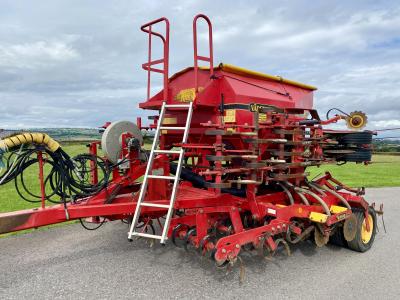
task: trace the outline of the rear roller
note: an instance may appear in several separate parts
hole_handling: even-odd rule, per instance
[[[354,211],[353,213],[357,219],[357,225],[355,237],[351,240],[347,242],[349,248],[355,251],[364,252],[368,251],[371,247],[375,239],[377,222],[375,210],[369,206],[368,211],[368,215],[367,217],[369,225],[369,228],[367,228],[366,220],[364,212],[360,210]]]

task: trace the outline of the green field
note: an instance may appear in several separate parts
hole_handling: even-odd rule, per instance
[[[40,205],[37,203],[30,203],[20,198],[15,189],[14,182],[13,181],[1,186],[0,187],[0,212],[14,211],[29,208],[37,207]],[[32,191],[39,192],[38,169],[36,164],[29,168],[25,171],[24,180],[27,186],[31,188],[32,186]],[[74,156],[80,153],[85,153],[88,151],[85,144],[71,144],[62,147],[70,156]],[[49,170],[46,167],[45,172]]]
[[[400,186],[400,156],[380,155],[373,156],[373,164],[366,166],[361,164],[349,163],[343,166],[327,165],[317,168],[318,167],[309,168],[310,179],[326,171],[330,171],[332,175],[346,184],[353,187],[379,187]],[[20,199],[15,190],[14,183],[12,182],[0,187],[0,212],[13,211],[27,208],[38,207],[40,204],[32,204]],[[27,185],[39,189],[38,182],[38,172],[37,168],[33,167],[26,171],[26,176],[25,180]],[[81,153],[86,153],[87,149],[85,145],[67,144],[63,148],[66,152],[72,156]]]
[[[369,165],[358,164],[352,163],[348,163],[342,166],[332,165],[326,165],[319,167],[314,167],[307,169],[310,173],[309,179],[324,173],[324,172],[329,171],[333,176],[347,185],[353,187],[387,187],[400,186],[400,156],[384,155],[373,155],[373,163]]]

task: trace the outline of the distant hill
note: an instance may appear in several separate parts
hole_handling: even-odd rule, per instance
[[[376,152],[400,152],[400,141],[398,138],[395,138],[391,139],[375,139],[373,140],[374,150]]]
[[[16,130],[4,130],[0,129],[0,139],[7,136],[11,133],[16,132],[41,132],[46,133],[53,138],[59,141],[64,142],[73,142],[99,140],[101,139],[101,134],[97,128],[30,128],[32,129]],[[373,141],[373,146],[374,152],[400,152],[400,139],[396,138],[375,138]],[[151,132],[143,133],[143,134],[146,141],[149,142],[152,140],[154,132],[150,131]]]
[[[10,133],[15,132],[42,132],[47,134],[56,140],[61,141],[86,141],[97,140],[101,139],[101,135],[98,129],[94,128],[29,128],[31,129],[15,130],[0,130],[0,138],[6,136]]]

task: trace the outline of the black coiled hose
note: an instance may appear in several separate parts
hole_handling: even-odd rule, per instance
[[[41,198],[37,183],[35,188],[29,187],[28,180],[26,175],[27,169],[34,165],[39,163],[37,156],[38,151],[43,152],[46,174],[44,180],[46,194],[45,199],[54,203],[64,203],[93,195],[99,192],[107,186],[111,172],[111,167],[101,158],[97,156],[89,154],[80,154],[71,159],[67,153],[60,148],[53,152],[41,146],[30,146],[26,148],[15,150],[8,155],[5,166],[5,171],[0,177],[0,185],[8,183],[14,180],[16,190],[20,197],[25,200],[31,202],[41,202]],[[99,179],[98,183],[94,184],[90,181],[91,165],[98,169]]]

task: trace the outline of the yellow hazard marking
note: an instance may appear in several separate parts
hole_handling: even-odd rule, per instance
[[[355,114],[351,116],[349,120],[349,124],[354,128],[360,128],[364,126],[366,119],[365,121],[365,116],[359,115],[360,114]]]
[[[316,90],[317,88],[316,87],[305,84],[291,80],[283,78],[279,76],[271,75],[258,72],[235,66],[234,65],[224,64],[220,63],[219,68],[223,71],[251,77],[275,81],[285,83],[305,89],[312,90]]]
[[[162,129],[161,134],[167,134],[169,132],[167,130],[163,130]]]
[[[325,223],[327,221],[328,217],[328,215],[321,213],[315,212],[311,212],[309,218],[311,221],[321,223]]]
[[[163,124],[164,125],[168,125],[177,124],[177,118],[170,117],[166,117],[165,119],[164,117]]]
[[[261,122],[266,122],[267,120],[267,115],[264,113],[259,113],[259,116],[258,121]]]
[[[21,134],[15,135],[4,139],[0,139],[0,149],[6,149],[15,147],[19,146],[23,144],[32,144],[32,143],[44,145],[53,153],[61,147],[58,142],[57,142],[48,135],[44,133],[23,133]]]
[[[175,100],[181,102],[190,102],[194,100],[196,96],[196,92],[195,88],[190,88],[188,89],[184,89],[178,92],[175,97]],[[197,92],[201,92],[204,88],[203,87],[199,87]]]
[[[361,233],[362,242],[365,244],[367,244],[371,239],[373,231],[373,225],[374,227],[372,215],[368,214],[369,231],[367,231],[366,220],[364,219],[362,224]]]
[[[232,123],[236,121],[236,109],[226,109],[225,111],[224,122],[228,123]]]
[[[337,214],[347,211],[347,208],[345,207],[333,205],[330,208],[330,212],[334,214]]]
[[[286,205],[280,204],[276,204],[276,206],[280,208],[287,207]]]
[[[237,109],[227,109],[225,110],[224,121],[226,123],[232,123],[236,122],[236,113]],[[267,120],[267,114],[263,113],[259,113],[258,116],[258,121],[261,122],[266,122]],[[253,108],[257,110],[256,111],[260,108],[256,107],[257,106],[257,104],[251,104],[249,105],[251,106],[255,106]]]

